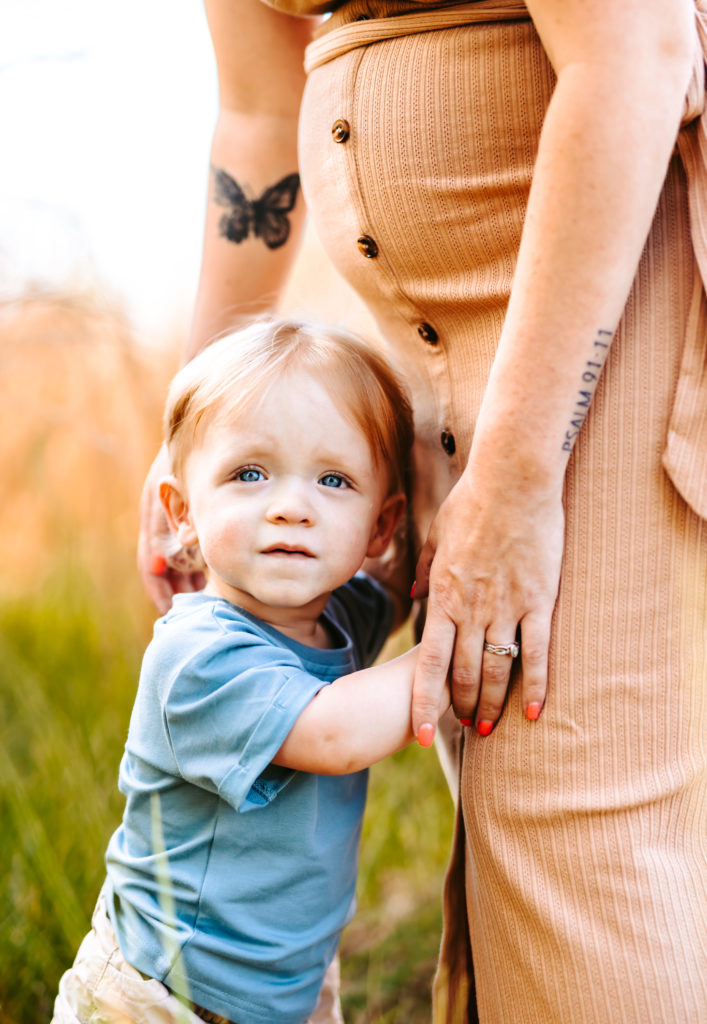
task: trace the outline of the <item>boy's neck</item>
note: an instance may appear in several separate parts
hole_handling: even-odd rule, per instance
[[[303,608],[277,607],[265,605],[243,592],[229,589],[228,593],[210,581],[205,588],[205,592],[224,599],[248,612],[267,625],[271,626],[289,638],[306,646],[321,649],[331,649],[335,644],[321,616],[331,594],[323,595]]]
[[[294,621],[289,616],[285,621],[280,615],[273,615],[265,616],[259,613],[257,616],[260,620],[273,627],[286,636],[306,646],[318,649],[331,649],[334,645],[333,640],[325,624],[322,619]],[[275,613],[281,609],[273,609]]]

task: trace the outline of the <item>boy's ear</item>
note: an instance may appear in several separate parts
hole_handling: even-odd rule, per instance
[[[400,493],[388,496],[384,502],[370,537],[366,557],[375,558],[382,556],[388,548],[396,528],[405,508],[406,502],[404,494]]]
[[[188,501],[181,482],[177,477],[171,475],[160,480],[159,487],[159,497],[166,514],[171,529],[183,547],[188,547],[198,544],[197,534],[191,519]]]

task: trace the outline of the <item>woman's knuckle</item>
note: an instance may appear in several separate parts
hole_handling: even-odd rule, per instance
[[[523,662],[526,668],[535,669],[541,669],[547,658],[547,645],[539,641],[524,641],[522,648],[523,656]]]
[[[451,580],[445,579],[443,580],[434,580],[431,586],[430,601],[434,608],[439,609],[441,613],[451,619],[455,619],[457,607],[459,600],[458,590]]]
[[[478,696],[479,684],[480,682],[478,676],[466,670],[452,672],[451,689],[455,703],[471,704],[475,704]]]
[[[476,712],[477,716],[480,721],[486,720],[495,721],[500,713],[501,708],[501,704],[488,699],[480,699]]]
[[[487,589],[483,582],[476,580],[470,580],[453,572],[449,572],[442,577],[434,579],[431,591],[431,598],[434,604],[453,620],[458,622],[462,618],[466,619],[486,607],[488,598]]]
[[[473,672],[471,669],[465,666],[462,667],[454,665],[452,672],[452,680],[454,685],[463,688],[469,688],[475,686],[478,680],[478,673]]]
[[[434,700],[431,696],[423,695],[415,702],[415,709],[418,715],[423,719],[436,719],[438,712],[438,702]]]
[[[546,695],[546,691],[544,687],[539,685],[523,685],[523,700],[525,705],[534,703],[538,703],[542,706],[544,703]]]
[[[475,580],[467,586],[465,594],[465,603],[472,614],[486,610],[489,602],[489,593],[487,585],[483,581]]]
[[[419,661],[419,671],[425,676],[429,678],[437,678],[441,676],[445,676],[448,668],[445,657],[442,652],[435,649],[431,649],[421,653]]]
[[[484,666],[483,674],[485,681],[493,685],[505,683],[508,677],[508,668],[501,664],[496,664],[488,659]]]

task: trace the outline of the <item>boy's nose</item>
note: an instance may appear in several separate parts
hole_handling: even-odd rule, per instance
[[[313,521],[313,513],[312,506],[305,492],[305,488],[296,481],[279,487],[272,497],[266,513],[269,521],[275,522],[310,525]]]

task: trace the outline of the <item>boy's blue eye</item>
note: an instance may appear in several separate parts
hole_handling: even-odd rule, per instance
[[[320,480],[320,484],[326,487],[337,488],[344,488],[349,486],[348,482],[342,475],[335,473],[326,473]]]
[[[235,478],[239,481],[248,483],[252,482],[256,482],[262,479],[265,479],[264,475],[260,470],[248,467],[237,472]]]

